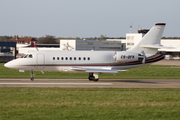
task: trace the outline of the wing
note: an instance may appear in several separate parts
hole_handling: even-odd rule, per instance
[[[89,73],[117,73],[121,71],[128,71],[126,70],[117,70],[103,69],[99,69],[85,68],[70,68],[73,70],[79,71],[83,71]]]

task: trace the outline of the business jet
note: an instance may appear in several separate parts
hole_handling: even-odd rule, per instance
[[[34,80],[33,75],[33,71],[51,71],[68,72],[72,72],[77,73],[84,72],[89,73],[89,75],[88,79],[91,81],[97,81],[99,80],[98,73],[113,73],[111,74],[117,73],[121,71],[126,71],[126,69],[143,66],[160,60],[164,59],[164,55],[161,55],[158,51],[159,48],[168,48],[163,46],[162,45],[161,47],[160,42],[164,28],[166,24],[164,23],[158,23],[153,26],[145,36],[141,39],[139,43],[138,43],[130,49],[126,51],[37,51],[25,54],[25,55],[18,59],[16,59],[6,63],[4,66],[8,68],[17,69],[21,71],[25,71],[26,70],[30,71],[32,81]]]

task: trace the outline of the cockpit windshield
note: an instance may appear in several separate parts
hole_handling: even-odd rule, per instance
[[[24,58],[25,56],[26,55],[22,55],[21,58]]]
[[[22,58],[33,58],[32,54],[26,54],[22,56],[20,57]]]

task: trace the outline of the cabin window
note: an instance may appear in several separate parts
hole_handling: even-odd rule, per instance
[[[68,60],[68,57],[64,58],[67,60]]]
[[[59,60],[59,57],[57,57],[57,60]]]
[[[61,60],[64,60],[63,56],[62,58],[61,56]]]
[[[88,57],[88,60],[90,60],[90,57]]]
[[[83,59],[84,60],[86,60],[85,56]]]
[[[79,57],[79,60],[81,60],[81,57]]]
[[[55,60],[55,57],[53,57],[53,60]]]
[[[76,60],[76,57],[74,57],[74,60]]]
[[[32,54],[31,54],[27,57],[32,58],[33,58]]]
[[[72,57],[70,57],[70,60],[72,60]]]

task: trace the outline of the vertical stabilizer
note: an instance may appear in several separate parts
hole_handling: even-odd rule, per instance
[[[145,36],[141,39],[139,43],[138,43],[130,49],[127,51],[142,53],[140,52],[144,51],[147,57],[151,56],[157,53],[158,49],[159,48],[155,47],[153,48],[152,46],[160,46],[160,42],[164,29],[164,28],[166,24],[164,23],[157,23],[156,25],[155,23],[155,27],[154,25]],[[140,47],[142,46],[150,46],[152,47]]]

